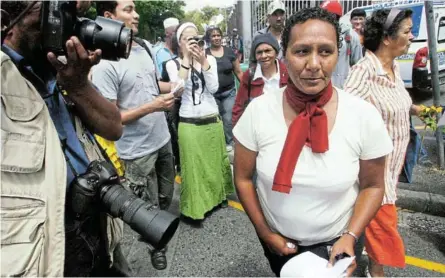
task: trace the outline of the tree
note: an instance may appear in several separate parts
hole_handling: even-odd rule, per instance
[[[184,1],[175,0],[169,1],[159,1],[137,0],[139,1],[134,1],[136,6],[136,12],[140,15],[139,24],[139,32],[138,36],[150,40],[156,40],[156,37],[163,37],[164,35],[163,21],[169,17],[175,17],[181,21],[184,17],[183,7],[185,7]],[[93,2],[90,8],[84,16],[94,20],[97,16],[95,0]]]
[[[207,6],[206,6],[202,8],[201,11],[203,15],[203,19],[207,22],[210,21],[210,20],[212,17],[217,15],[220,14],[220,9],[218,8]]]
[[[206,24],[208,25],[212,17],[221,14],[224,16],[224,20],[219,24],[218,25],[222,30],[223,33],[227,32],[226,31],[226,25],[227,17],[230,12],[226,12],[225,8],[219,8],[207,6],[206,6],[199,10],[194,10],[186,13],[185,16],[184,20],[187,21],[192,22],[197,26],[200,33],[202,33],[205,31],[203,27],[202,28],[202,24]]]
[[[176,17],[180,21],[184,18],[184,14],[183,7],[185,7],[184,1],[173,0],[175,1],[135,1],[136,7],[136,11],[140,14],[139,27],[139,36],[149,40],[156,40],[157,37],[163,37],[164,35],[163,21],[169,17]]]

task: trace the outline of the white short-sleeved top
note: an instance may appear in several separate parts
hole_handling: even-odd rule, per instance
[[[262,78],[264,82],[263,93],[268,93],[266,92],[272,91],[278,88],[280,88],[280,70],[278,62],[278,60],[275,61],[277,67],[277,71],[272,77],[268,79],[263,75],[260,63],[257,64],[253,79],[254,80],[259,79],[257,78]]]
[[[359,190],[358,182],[359,166],[359,159],[367,160],[385,156],[392,151],[393,145],[380,115],[375,107],[363,100],[338,89],[338,108],[334,126],[329,135],[329,150],[321,154],[313,153],[309,147],[304,146],[299,158],[292,180],[292,188],[290,194],[280,193],[272,190],[273,179],[287,135],[288,129],[284,118],[282,101],[284,88],[262,95],[251,102],[235,127],[233,131],[235,137],[243,146],[258,153],[256,164],[258,176],[257,183],[257,190],[262,210],[271,229],[287,237],[298,241],[302,246],[310,245],[331,240],[340,235],[346,229],[352,215],[354,206]]]

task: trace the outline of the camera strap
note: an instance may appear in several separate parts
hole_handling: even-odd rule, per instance
[[[193,63],[194,60],[192,58],[191,71],[192,91],[192,95],[193,105],[200,105],[202,101],[202,96],[204,92],[204,88],[206,84],[205,81],[203,73],[201,68],[201,72],[199,72],[194,68]],[[198,77],[201,82],[201,93],[199,96],[199,103],[195,103],[196,96],[195,92],[198,87],[199,89],[199,84],[197,84],[194,77]]]
[[[155,60],[154,60],[151,52],[149,48],[143,39],[142,39],[138,37],[134,37],[133,40],[134,41],[138,44],[145,49],[148,54],[153,62],[153,64],[155,72],[155,82],[158,90],[158,94],[161,94],[161,91],[159,86],[157,74],[156,69]]]

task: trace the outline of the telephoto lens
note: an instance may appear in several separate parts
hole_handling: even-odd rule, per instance
[[[127,59],[129,57],[131,50],[133,34],[132,29],[125,27],[124,23],[116,20],[109,19],[104,17],[98,16],[95,21],[85,18],[80,18],[76,26],[75,34],[80,40],[86,49],[93,50],[98,49],[102,49],[102,59],[117,61],[121,58]]]
[[[179,223],[179,217],[174,215],[167,211],[162,210],[139,198],[132,192],[123,187],[119,182],[119,178],[113,165],[106,161],[99,161],[97,160],[90,163],[85,173],[77,177],[70,186],[70,190],[67,201],[71,204],[71,208],[78,217],[84,217],[96,213],[100,204],[100,210],[106,212],[114,217],[120,218],[134,230],[140,234],[144,240],[156,248],[160,249],[166,246],[176,231]]]
[[[100,195],[102,205],[107,208],[107,212],[113,216],[121,218],[126,223],[135,231],[139,233],[145,241],[151,244],[154,248],[160,249],[166,246],[173,236],[177,229],[179,224],[179,217],[176,216],[167,211],[152,206],[118,184],[106,185],[102,187]]]

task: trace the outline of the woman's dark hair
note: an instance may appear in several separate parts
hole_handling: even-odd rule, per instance
[[[205,35],[205,39],[209,41],[210,41],[212,33],[214,32],[212,31],[216,31],[221,35],[219,36],[223,36],[222,30],[218,27],[212,27],[208,29],[207,30]]]
[[[351,12],[350,19],[353,19],[355,17],[365,17],[366,19],[366,12],[362,9],[359,8],[355,9]]]
[[[288,45],[290,38],[292,28],[297,24],[301,24],[306,22],[306,21],[315,19],[323,21],[328,23],[332,25],[336,31],[337,45],[339,50],[341,46],[340,39],[340,34],[341,30],[338,22],[334,14],[327,11],[318,7],[308,8],[300,10],[294,14],[287,20],[286,19],[286,24],[282,33],[282,40],[281,44],[282,44],[283,55],[285,56]]]
[[[406,19],[411,17],[412,13],[411,9],[401,10],[400,12],[395,18],[393,22],[387,31],[384,31],[384,25],[388,16],[390,12],[390,9],[386,9],[382,10],[378,10],[373,13],[371,17],[366,20],[364,31],[364,47],[370,51],[375,52],[378,48],[383,39],[387,36],[391,36],[392,38],[396,38],[401,22]]]
[[[181,22],[176,28],[172,38],[172,50],[173,54],[174,54],[179,57],[179,48],[180,48],[178,39],[177,38],[177,32],[182,25],[189,22]]]

